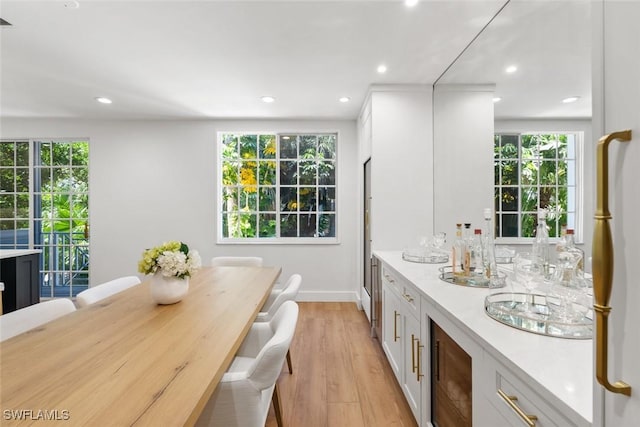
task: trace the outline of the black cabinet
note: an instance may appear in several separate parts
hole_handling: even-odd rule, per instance
[[[431,322],[432,363],[432,423],[438,427],[471,427],[472,423],[472,361],[470,356],[448,335],[434,322]]]
[[[39,273],[39,253],[25,255],[0,259],[0,280],[5,284],[5,289],[2,295],[3,308],[4,314],[39,302],[40,298]]]

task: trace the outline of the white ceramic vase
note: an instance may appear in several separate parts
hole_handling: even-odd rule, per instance
[[[165,305],[179,302],[187,294],[189,287],[189,277],[180,278],[174,277],[165,277],[160,273],[156,273],[151,277],[151,281],[150,285],[152,298],[156,303]]]

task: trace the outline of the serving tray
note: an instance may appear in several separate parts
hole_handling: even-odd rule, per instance
[[[430,264],[437,264],[444,263],[448,262],[449,258],[448,254],[434,254],[423,256],[406,252],[402,252],[402,259],[409,262],[421,263]]]
[[[517,329],[532,333],[548,336],[571,339],[591,339],[593,335],[593,313],[590,308],[578,303],[572,303],[572,318],[560,318],[557,314],[560,305],[557,299],[540,294],[501,292],[489,295],[485,299],[485,311],[489,317],[499,322]]]
[[[445,282],[457,285],[478,288],[500,288],[505,286],[506,282],[506,274],[502,272],[498,271],[497,282],[494,277],[494,283],[491,283],[490,280],[484,277],[464,276],[454,276],[452,266],[448,265],[439,268],[440,273],[439,278]]]

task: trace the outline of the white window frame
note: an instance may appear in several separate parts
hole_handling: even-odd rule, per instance
[[[496,131],[494,135],[517,135],[546,134],[574,134],[576,139],[575,150],[575,212],[574,237],[577,244],[584,244],[584,138],[584,131],[578,130],[542,130],[528,131]],[[534,237],[498,237],[496,232],[496,243],[503,244],[531,244]],[[508,212],[518,214],[518,232],[521,233],[521,212],[519,205],[517,210]],[[557,237],[549,239],[551,243],[555,243],[560,239]],[[493,183],[494,195],[498,184]],[[498,212],[496,212],[496,222],[497,220]],[[521,183],[518,188],[522,188]],[[518,159],[520,162],[520,153]]]
[[[42,221],[44,218],[35,216],[36,212],[35,197],[50,194],[54,195],[57,193],[52,191],[51,193],[43,192],[41,188],[36,192],[36,179],[37,175],[36,170],[43,170],[50,169],[52,174],[54,169],[63,168],[68,168],[72,169],[82,167],[86,167],[89,174],[90,166],[90,158],[85,166],[79,166],[71,164],[66,165],[48,165],[36,164],[35,159],[36,150],[42,143],[57,144],[70,144],[76,142],[85,142],[90,143],[89,138],[18,138],[14,139],[3,139],[2,142],[13,143],[28,143],[28,188],[29,194],[28,211],[28,249],[34,249],[43,251],[43,258],[46,248],[50,249],[54,247],[66,250],[71,251],[74,244],[70,244],[62,246],[55,244],[36,243],[35,238],[36,222]],[[39,273],[44,276],[58,274],[58,275],[69,274],[71,282],[69,289],[69,294],[64,297],[72,297],[73,292],[83,290],[78,288],[84,285],[73,285],[73,274],[84,270],[62,269],[58,269],[57,265],[51,268],[45,263],[49,260],[41,259],[44,265],[39,265]],[[73,196],[80,194],[85,194],[90,198],[90,192],[88,188],[86,192],[78,193],[72,192],[68,193]],[[57,296],[41,294],[41,299],[46,299]],[[42,289],[43,283],[39,283],[39,287]],[[14,163],[13,168],[15,172],[16,167]],[[91,218],[87,217],[87,224]],[[89,252],[91,247],[87,245]],[[21,220],[26,220],[26,218],[21,218]],[[89,275],[89,270],[87,270],[87,275]],[[52,293],[55,290],[51,288]]]
[[[340,244],[339,181],[339,156],[340,132],[336,130],[312,130],[278,131],[229,130],[217,132],[215,153],[216,157],[216,180],[217,184],[216,195],[216,240],[217,244],[227,244],[288,245],[333,245]],[[276,135],[276,155],[274,161],[276,161],[276,200],[280,198],[280,151],[279,136],[284,135],[323,135],[334,134],[336,138],[335,158],[334,162],[335,166],[335,208],[332,212],[335,216],[335,237],[247,237],[243,238],[223,237],[223,187],[221,171],[223,162],[222,155],[222,138],[223,134]],[[280,235],[280,217],[282,213],[279,203],[276,202],[276,234]],[[316,184],[316,189],[322,185]]]

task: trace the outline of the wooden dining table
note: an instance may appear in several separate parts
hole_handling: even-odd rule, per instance
[[[171,305],[158,305],[152,301],[148,281],[44,325],[0,343],[0,425],[139,426],[181,426],[194,424],[232,360],[280,273],[280,267],[207,267],[201,269],[191,278],[189,291],[182,301]]]

